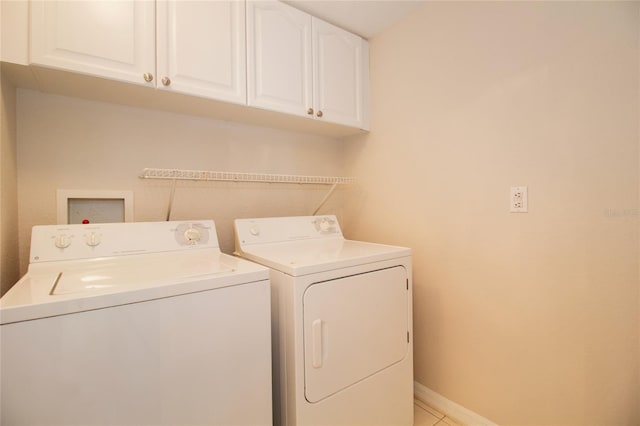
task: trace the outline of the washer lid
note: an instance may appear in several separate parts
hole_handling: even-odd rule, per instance
[[[315,240],[305,240],[256,245],[243,247],[237,254],[243,257],[280,271],[292,276],[301,276],[326,271],[386,260],[409,256],[412,252],[409,248],[385,245],[351,240],[346,240],[341,237],[327,239]]]
[[[268,270],[258,265],[221,253],[216,249],[203,249],[198,251],[164,253],[64,262],[56,262],[30,265],[29,272],[0,299],[0,324],[53,316],[179,295],[268,279]]]

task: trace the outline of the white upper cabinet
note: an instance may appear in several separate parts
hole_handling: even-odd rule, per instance
[[[368,86],[368,47],[366,42],[358,36],[313,17],[312,22],[313,33],[314,71],[313,97],[315,114],[331,122],[354,126],[366,127],[365,118],[365,91]]]
[[[245,5],[243,1],[188,1],[178,0],[138,1],[133,0],[117,1],[33,1],[31,11],[31,63],[112,79],[146,85],[172,91],[237,103],[246,104]]]
[[[43,1],[39,0],[31,2],[31,13],[30,62],[36,64],[134,83],[153,85],[156,82],[145,82],[144,75],[152,75],[155,71],[155,3],[151,1]]]
[[[27,7],[3,7],[10,17],[24,17],[15,25],[9,25],[1,32],[17,40],[15,49],[9,49],[3,60],[34,65],[151,87],[167,92],[173,92],[284,113],[350,128],[368,129],[368,88],[369,82],[368,43],[361,38],[281,2],[273,0],[110,0],[31,0]],[[262,113],[269,124],[273,115]],[[169,101],[168,96],[156,96],[163,101]],[[292,119],[291,123],[300,124],[300,120]],[[92,79],[96,87],[100,80]],[[47,71],[40,68],[41,76]]]
[[[247,64],[248,104],[254,106],[361,128],[367,128],[368,46],[366,41],[357,36],[277,1],[247,1]]]
[[[247,25],[248,105],[298,115],[306,114],[308,109],[312,108],[312,47],[311,20],[309,15],[285,4],[275,1],[249,1],[247,5]]]
[[[246,100],[245,12],[245,3],[241,1],[195,1],[173,0],[157,2],[157,61],[158,87],[168,90],[204,97],[245,104]]]

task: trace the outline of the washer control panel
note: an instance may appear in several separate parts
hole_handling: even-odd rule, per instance
[[[177,226],[174,234],[177,242],[181,245],[200,245],[208,243],[210,236],[208,227],[202,223],[196,222],[185,222],[187,223],[182,223]]]
[[[30,263],[38,262],[72,260],[133,254],[151,253],[199,248],[219,248],[213,220],[199,220],[197,221],[146,222],[97,224],[52,225],[36,226],[32,229]]]
[[[337,220],[333,217],[317,217],[313,222],[315,228],[318,233],[323,234],[335,234],[337,231],[337,225],[338,227]]]
[[[262,244],[306,239],[343,238],[342,234],[337,218],[333,215],[324,215],[322,216],[308,216],[292,217],[245,219],[239,219],[235,220],[234,224],[236,236],[236,250],[245,245],[256,244]]]

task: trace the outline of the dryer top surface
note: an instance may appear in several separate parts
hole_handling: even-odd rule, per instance
[[[339,238],[316,240],[304,240],[249,246],[237,251],[238,255],[292,276],[300,276],[381,261],[410,256],[412,252],[409,248],[356,241]]]

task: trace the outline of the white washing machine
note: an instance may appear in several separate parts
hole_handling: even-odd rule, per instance
[[[220,252],[213,220],[189,222],[173,222],[38,226],[33,228],[29,271],[0,301],[0,373],[1,425],[267,425],[272,423],[271,372],[270,293],[267,268]]]
[[[239,219],[235,221],[237,255],[269,267],[272,289],[272,306],[274,398],[274,423],[285,425],[413,425],[412,262],[410,249],[399,247],[347,240],[343,236],[335,216],[281,218]]]

